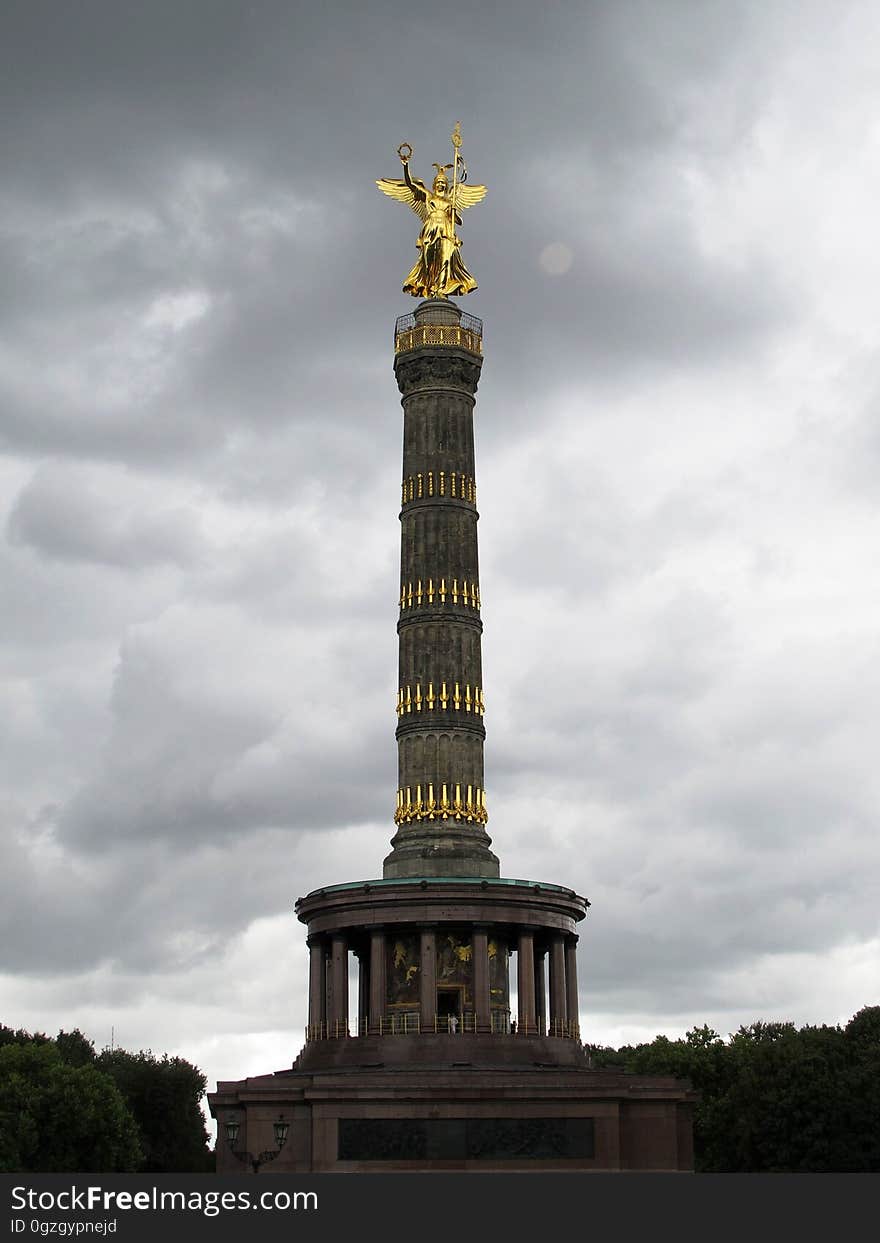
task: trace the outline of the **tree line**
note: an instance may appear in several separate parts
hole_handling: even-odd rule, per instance
[[[678,1041],[659,1036],[649,1043],[615,1049],[586,1045],[594,1069],[615,1069],[645,1075],[670,1075],[689,1081],[699,1096],[694,1113],[695,1168],[699,1172],[880,1172],[880,1006],[862,1008],[845,1026],[805,1026],[798,1029],[792,1022],[755,1022],[724,1039],[708,1026],[694,1028]],[[200,1105],[206,1086],[205,1075],[184,1059],[116,1049],[100,1051],[78,1029],[53,1038],[0,1026],[0,1172],[211,1172],[215,1166]]]
[[[659,1035],[650,1043],[616,1049],[587,1045],[594,1069],[615,1068],[646,1075],[669,1075],[688,1080],[700,1096],[694,1112],[695,1169],[699,1172],[880,1172],[880,1006],[862,1008],[845,1026],[805,1026],[798,1029],[792,1022],[754,1022],[724,1039],[710,1027],[695,1028],[676,1041]]]
[[[200,1105],[206,1086],[205,1075],[182,1057],[157,1057],[150,1051],[131,1052],[121,1049],[104,1049],[100,1054],[81,1031],[59,1032],[56,1038],[0,1026],[0,1172],[214,1172],[214,1162]]]

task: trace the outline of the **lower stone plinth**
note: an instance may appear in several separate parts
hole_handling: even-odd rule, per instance
[[[218,1120],[217,1171],[222,1174],[251,1173],[251,1165],[238,1159],[226,1141],[226,1121],[239,1122],[236,1150],[258,1154],[274,1151],[273,1124],[281,1117],[290,1124],[287,1143],[275,1159],[261,1166],[260,1173],[469,1171],[686,1172],[693,1170],[691,1115],[695,1095],[686,1084],[673,1079],[562,1067],[471,1067],[435,1064],[431,1067],[353,1067],[307,1072],[299,1069],[221,1084],[208,1098],[212,1115]]]

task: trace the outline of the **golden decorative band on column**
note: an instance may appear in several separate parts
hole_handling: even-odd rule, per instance
[[[438,580],[431,578],[403,584],[399,600],[399,608],[405,609],[438,603],[445,604],[449,602],[455,605],[461,604],[478,611],[481,607],[481,597],[477,581],[444,577]]]
[[[424,473],[420,472],[405,478],[402,482],[401,504],[404,506],[413,501],[437,496],[453,498],[476,504],[476,484],[473,478],[462,473],[441,471],[436,473],[432,470]]]
[[[441,795],[439,801],[435,797],[433,782],[426,785],[427,794],[423,797],[421,785],[416,785],[414,794],[412,786],[397,790],[397,806],[394,817],[395,823],[400,824],[422,821],[451,820],[485,824],[488,820],[485,791],[478,787],[457,783],[453,785],[441,784]],[[451,799],[448,793],[450,789],[454,790],[454,795]]]
[[[457,325],[421,324],[397,332],[395,336],[395,354],[401,354],[428,345],[464,348],[477,355],[482,355],[482,338],[480,333]]]
[[[480,716],[485,714],[484,692],[483,688],[473,685],[442,681],[436,691],[434,682],[429,682],[425,691],[419,682],[415,686],[407,685],[398,689],[396,712],[399,717],[415,712],[445,711],[449,709],[471,713]]]

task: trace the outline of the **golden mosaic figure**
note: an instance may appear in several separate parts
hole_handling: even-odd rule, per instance
[[[407,204],[424,223],[417,242],[419,258],[404,282],[403,291],[419,298],[442,297],[467,294],[477,288],[477,283],[466,267],[461,256],[461,241],[456,232],[456,226],[462,223],[459,210],[474,205],[485,197],[486,187],[482,185],[466,185],[467,171],[460,151],[461,145],[460,124],[456,124],[452,137],[454,156],[452,164],[433,164],[436,171],[430,191],[423,182],[411,176],[408,170],[413,148],[405,142],[397,149],[403,168],[403,179],[378,179],[376,183],[385,194]],[[448,174],[452,172],[451,188]]]

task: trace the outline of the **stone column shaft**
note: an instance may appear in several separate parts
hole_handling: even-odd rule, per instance
[[[370,1033],[378,1033],[385,1013],[386,993],[386,947],[384,930],[372,930],[370,944],[369,999]]]
[[[567,1018],[566,1003],[565,960],[565,950],[564,939],[560,934],[552,938],[549,957],[550,995],[550,1034],[561,1035]]]
[[[566,988],[566,1003],[567,1017],[571,1034],[575,1036],[579,1036],[579,1008],[576,953],[577,949],[577,936],[567,939],[565,947]]]
[[[357,952],[358,972],[358,1022],[357,1035],[367,1034],[369,1015],[369,952],[363,949]]]
[[[536,1015],[538,1031],[546,1034],[547,1026],[546,999],[546,974],[545,969],[546,949],[535,950],[535,979],[536,1001]]]
[[[321,1038],[326,1017],[325,1009],[326,983],[324,974],[325,954],[324,945],[319,941],[309,944],[309,1039]]]
[[[483,774],[484,710],[473,427],[474,398],[482,365],[481,331],[476,322],[461,330],[461,310],[449,299],[428,299],[415,308],[415,325],[401,331],[396,340],[395,371],[404,411],[398,694],[397,698],[398,784],[393,849],[383,862],[386,879],[428,875],[497,877],[500,871],[484,826],[488,816]]]
[[[472,935],[473,978],[476,1033],[488,1033],[491,1029],[490,990],[488,947],[488,934],[486,930],[474,928]]]
[[[420,936],[420,1025],[423,1032],[434,1031],[437,1005],[436,984],[436,936],[433,928],[422,928]]]
[[[524,929],[519,932],[517,960],[518,1006],[518,1031],[525,1035],[534,1033],[536,1028],[535,1001],[535,979],[533,931]]]
[[[340,934],[333,934],[331,941],[331,988],[330,993],[331,1007],[328,1016],[329,1036],[343,1036],[347,1034],[349,1009],[348,1004],[348,951],[346,939]]]

